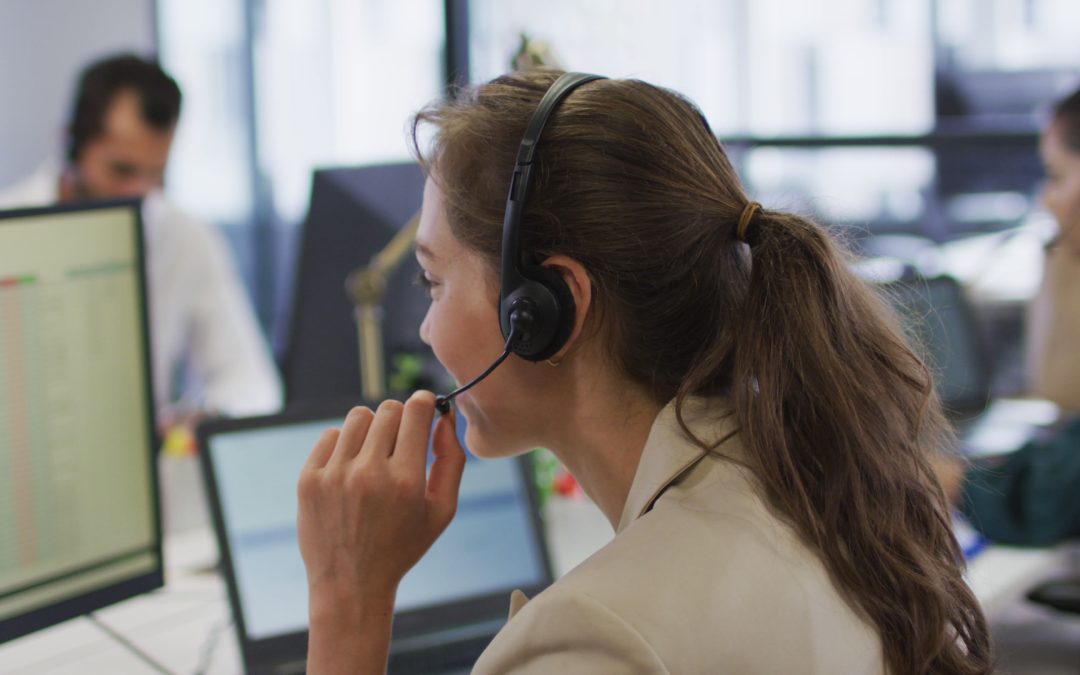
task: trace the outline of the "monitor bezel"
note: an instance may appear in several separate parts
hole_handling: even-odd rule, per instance
[[[299,654],[307,654],[308,631],[304,630],[263,638],[250,638],[245,621],[229,544],[224,539],[227,535],[209,444],[212,437],[218,434],[325,420],[332,426],[335,420],[343,420],[350,407],[366,404],[355,400],[300,403],[276,414],[247,418],[210,420],[199,426],[197,434],[202,469],[219,549],[221,571],[226,577],[229,602],[244,663],[251,666],[295,658]],[[542,591],[554,581],[550,555],[539,510],[539,496],[533,477],[531,454],[512,459],[524,485],[530,513],[530,523],[540,559],[542,581],[528,586],[513,586],[465,601],[454,601],[395,613],[391,649],[391,655],[395,654],[395,642],[468,625],[485,624],[507,619],[510,592],[521,589],[529,598]]]
[[[115,209],[128,209],[133,217],[140,325],[142,334],[141,347],[144,374],[143,383],[148,435],[147,444],[154,541],[146,550],[155,556],[157,563],[154,569],[54,602],[0,620],[0,644],[4,643],[68,620],[87,614],[132,597],[161,588],[164,584],[164,564],[159,481],[157,471],[158,441],[150,349],[148,299],[145,246],[141,199],[117,199],[61,204],[39,207],[0,210],[0,228],[11,220],[70,213]]]

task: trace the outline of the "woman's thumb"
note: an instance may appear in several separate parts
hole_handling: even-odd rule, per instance
[[[440,417],[436,423],[432,444],[434,459],[428,479],[427,494],[432,519],[440,531],[448,525],[456,510],[461,479],[466,461],[466,454],[459,441],[456,432],[456,412],[452,408],[449,413]]]

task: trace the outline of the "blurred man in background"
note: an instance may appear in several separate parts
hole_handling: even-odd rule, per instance
[[[182,212],[162,194],[163,179],[181,106],[181,92],[176,82],[155,63],[132,55],[118,55],[90,64],[80,76],[66,132],[64,161],[49,163],[21,182],[0,192],[0,208],[17,208],[109,198],[142,198],[155,399],[162,428],[205,414],[244,415],[271,412],[281,406],[281,384],[271,356],[220,232]]]

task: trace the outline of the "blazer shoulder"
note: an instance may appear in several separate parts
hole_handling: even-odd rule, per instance
[[[578,589],[556,583],[525,605],[499,633],[481,656],[472,672],[476,675],[494,675],[500,673],[538,675],[556,672],[568,674],[621,673],[625,672],[666,674],[670,672],[652,646],[630,623],[600,600]]]

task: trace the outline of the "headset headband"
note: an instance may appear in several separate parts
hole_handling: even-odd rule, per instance
[[[510,334],[511,317],[514,310],[527,303],[528,295],[526,288],[532,280],[528,270],[530,263],[526,259],[521,244],[521,225],[527,200],[531,191],[535,152],[543,131],[551,115],[558,105],[578,87],[588,82],[604,78],[598,75],[581,73],[565,73],[554,82],[544,95],[528,124],[519,148],[504,213],[500,289],[500,325],[505,338]],[[536,322],[553,323],[558,317],[545,317],[541,311],[541,316],[532,317]],[[528,334],[536,332],[524,325],[522,333],[526,342],[533,342]],[[542,325],[539,332],[555,334],[555,326]],[[521,302],[522,297],[526,297],[526,303]],[[528,357],[536,354],[522,354]]]

